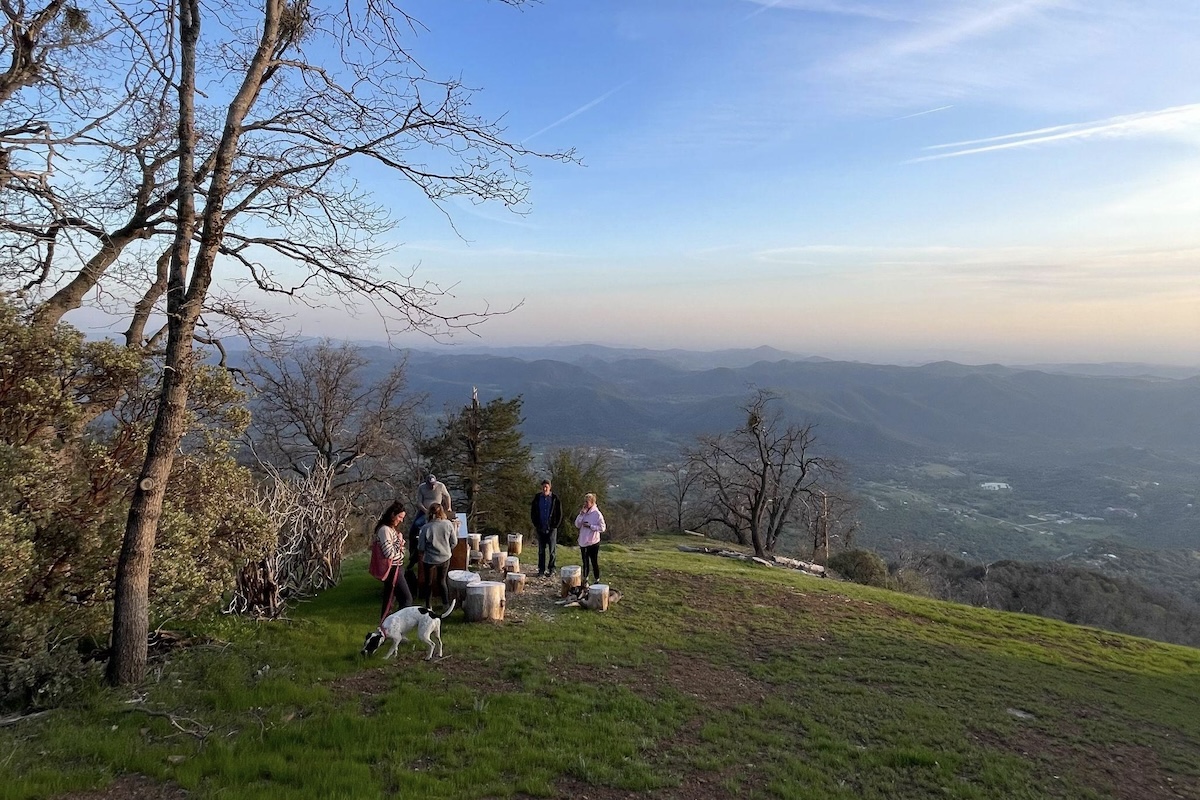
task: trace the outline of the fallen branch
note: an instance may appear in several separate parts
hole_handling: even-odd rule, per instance
[[[760,564],[769,567],[779,567],[803,572],[820,577],[826,577],[826,568],[818,564],[774,555],[771,560],[723,548],[717,548],[702,546],[678,545],[678,551],[711,555]]]
[[[50,713],[48,709],[27,714],[12,716],[4,718],[0,718],[0,727],[4,727],[17,724],[24,721],[40,717]]]
[[[173,727],[183,733],[192,736],[202,741],[208,737],[213,731],[213,726],[205,726],[194,720],[184,717],[177,716],[169,712],[152,709],[145,707],[140,699],[131,701],[131,706],[123,710],[130,712],[139,712],[148,716],[166,718]],[[192,727],[185,727],[183,723],[186,723]]]

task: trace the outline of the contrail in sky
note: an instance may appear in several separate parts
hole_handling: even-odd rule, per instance
[[[950,152],[910,159],[907,164],[1025,147],[1050,142],[1074,139],[1126,137],[1144,135],[1163,135],[1200,129],[1200,103],[1157,110],[1118,116],[1102,120],[1054,126],[1028,131],[965,141],[929,146],[925,150],[945,150]]]
[[[778,5],[783,0],[773,0],[770,2],[762,5],[744,17],[742,21],[750,19]]]
[[[896,118],[895,121],[903,120],[934,113],[950,109],[954,107],[952,104],[914,113]]]
[[[532,134],[523,139],[522,143],[526,142],[560,125],[593,108],[601,103],[616,92],[632,83],[631,79],[612,89]]]

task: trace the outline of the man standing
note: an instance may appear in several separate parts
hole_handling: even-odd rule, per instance
[[[418,485],[417,504],[420,509],[420,515],[428,518],[430,506],[435,503],[441,505],[443,509],[449,512],[452,508],[452,502],[447,487],[436,479],[435,475],[429,474],[424,482]]]
[[[562,510],[558,496],[551,491],[551,481],[543,480],[541,486],[541,492],[535,495],[531,503],[531,522],[537,532],[538,542],[538,577],[553,575],[556,568],[556,544],[557,530],[562,518]]]

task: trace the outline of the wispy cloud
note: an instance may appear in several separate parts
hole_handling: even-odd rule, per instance
[[[522,143],[527,142],[567,122],[601,104],[612,95],[632,83],[632,79],[613,88],[596,98],[575,109],[571,112],[528,136],[523,139]]]
[[[848,2],[841,0],[747,0],[759,7],[743,18],[750,19],[769,10],[777,8],[783,10],[893,21],[912,18],[897,11],[894,3]]]
[[[967,41],[984,38],[1013,27],[1042,11],[1063,5],[1063,0],[1021,0],[1017,2],[999,3],[980,11],[954,16],[944,20],[935,18],[913,35],[895,40],[886,50],[887,55],[894,58],[920,55],[953,47]]]
[[[1090,5],[1084,10],[1066,0],[983,0],[966,4],[955,0],[921,0],[902,4],[907,15],[904,19],[878,18],[848,25],[841,49],[814,63],[809,70],[811,85],[829,90],[831,101],[846,107],[864,109],[899,109],[961,102],[965,98],[1000,99],[1027,105],[1045,105],[1044,96],[1058,94],[1058,73],[1089,57],[1108,40],[1093,31],[1098,13]]]
[[[1149,136],[1184,136],[1200,141],[1200,102],[1152,111],[1116,116],[1101,120],[1061,125],[997,136],[929,146],[924,150],[942,150],[947,151],[912,159],[905,163],[912,163],[958,157],[1075,139],[1122,138]]]
[[[747,20],[757,16],[769,10],[778,6],[783,0],[769,0],[766,2],[758,3],[757,0],[753,0],[759,7],[745,16],[742,20]]]
[[[894,121],[898,121],[926,115],[948,110],[954,107],[952,104],[950,105],[945,105],[935,108],[917,112],[898,117]]]

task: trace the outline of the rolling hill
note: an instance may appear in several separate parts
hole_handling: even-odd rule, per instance
[[[978,609],[675,550],[679,540],[661,537],[604,547],[606,578],[624,597],[605,614],[555,606],[557,585],[535,579],[526,593],[511,596],[503,624],[468,624],[457,611],[442,626],[447,659],[423,663],[423,648],[403,646],[394,662],[358,656],[363,634],[376,624],[378,583],[366,575],[364,559],[351,560],[342,583],[275,623],[219,618],[207,633],[222,640],[156,658],[147,683],[134,695],[97,689],[68,707],[0,729],[0,798],[85,799],[382,797],[472,798],[806,798],[813,800],[960,798],[1197,800],[1200,791],[1200,651],[1017,614]]]

